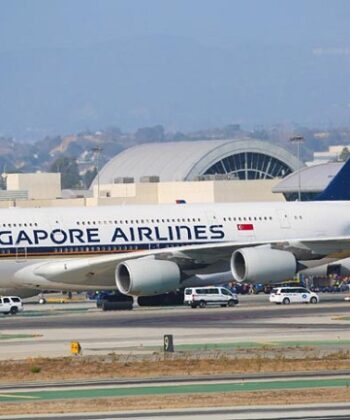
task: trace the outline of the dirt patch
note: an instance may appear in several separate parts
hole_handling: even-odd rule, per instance
[[[301,358],[292,357],[288,358],[283,351],[279,350],[272,354],[270,350],[268,356],[261,354],[246,356],[234,356],[230,353],[221,352],[195,353],[176,353],[168,355],[161,353],[156,353],[152,355],[139,356],[111,354],[107,356],[76,356],[60,358],[31,358],[23,360],[9,361],[0,361],[1,377],[1,383],[29,381],[43,381],[93,379],[109,378],[114,379],[123,378],[202,375],[275,372],[335,370],[343,370],[350,369],[350,352],[339,351],[325,355],[305,354]]]
[[[302,357],[287,357],[281,348],[272,355],[270,348],[267,355],[258,353],[247,358],[246,353],[242,356],[232,353],[219,352],[195,353],[177,353],[169,355],[158,353],[143,356],[121,355],[111,354],[107,356],[79,356],[59,358],[37,358],[15,361],[0,361],[1,383],[33,381],[35,382],[69,380],[137,378],[207,375],[286,372],[350,370],[350,354],[346,351],[340,351],[324,355],[318,355],[308,350]],[[31,402],[27,401],[10,403],[0,403],[1,414],[7,415],[103,411],[185,408],[245,405],[265,405],[266,403],[280,405],[302,403],[346,402],[350,400],[348,388],[338,388],[283,391],[283,393],[278,391],[209,394],[195,394],[158,396],[109,398]]]

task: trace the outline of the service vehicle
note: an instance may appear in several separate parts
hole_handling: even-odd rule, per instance
[[[184,294],[184,303],[194,308],[198,307],[203,308],[209,305],[219,305],[222,307],[230,306],[231,307],[239,303],[237,295],[233,293],[229,290],[223,287],[194,287],[190,288],[186,288]]]
[[[9,314],[15,315],[19,312],[23,311],[23,304],[21,298],[16,296],[0,296],[0,313],[2,313],[6,315]]]
[[[315,293],[303,287],[280,287],[272,290],[272,291],[269,297],[270,302],[278,304],[303,303],[311,303],[315,304],[319,302],[319,296]]]

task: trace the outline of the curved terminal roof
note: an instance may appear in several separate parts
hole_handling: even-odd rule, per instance
[[[241,179],[260,179],[282,177],[295,170],[301,165],[296,157],[282,148],[261,140],[244,139],[240,140],[222,140],[150,143],[139,145],[125,150],[110,160],[101,170],[99,176],[99,184],[108,184],[118,182],[120,178],[132,177],[135,182],[139,182],[141,177],[157,176],[161,182],[174,181],[195,180],[204,175],[221,174]],[[97,184],[97,177],[93,183]]]
[[[303,192],[319,192],[323,191],[332,179],[338,172],[345,162],[330,162],[309,167],[305,167],[289,175],[279,182],[272,190],[275,193],[286,193],[298,191],[299,185],[299,171],[300,173],[300,190]]]

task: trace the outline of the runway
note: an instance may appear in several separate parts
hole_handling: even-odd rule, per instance
[[[93,303],[57,305],[27,305],[23,314],[11,317],[0,316],[0,359],[46,356],[61,356],[70,355],[70,341],[79,341],[85,355],[104,354],[112,352],[138,354],[150,353],[161,348],[164,334],[173,334],[176,349],[188,349],[192,346],[233,345],[248,341],[257,343],[274,342],[325,342],[324,346],[345,347],[350,343],[350,303],[344,301],[344,294],[324,296],[321,303],[316,305],[274,305],[267,302],[267,296],[242,296],[240,305],[233,308],[217,308],[193,309],[185,307],[157,308],[137,308],[132,311],[101,312]]]
[[[238,353],[244,358],[244,348],[256,348],[262,347],[267,356],[271,345],[275,350],[281,348],[287,356],[304,357],[311,347],[318,354],[350,350],[350,303],[344,301],[345,294],[321,295],[322,303],[315,305],[278,305],[270,304],[266,295],[241,296],[240,304],[233,308],[217,308],[193,309],[186,307],[152,308],[136,308],[132,311],[104,312],[96,308],[93,302],[73,304],[26,305],[24,313],[17,316],[0,317],[0,360],[23,359],[37,357],[70,356],[70,341],[80,341],[84,355],[105,355],[116,354],[128,361],[151,356],[155,352],[161,352],[164,334],[173,334],[175,349],[174,356],[194,351],[197,356],[211,350]],[[77,393],[76,398],[91,399],[108,395],[112,398],[129,396],[133,393],[151,395],[156,392],[189,395],[197,392],[214,393],[257,392],[264,385],[267,391],[308,387],[347,387],[349,375],[349,371],[336,373],[340,378],[331,378],[321,372],[314,379],[312,371],[302,379],[297,375],[269,374],[263,379],[254,373],[242,376],[194,378],[159,379],[152,385],[146,378],[113,380],[57,383],[39,383],[33,386],[27,383],[19,385],[3,384],[0,388],[0,402],[5,403],[20,401],[27,397],[34,401],[55,399],[55,392],[60,393],[61,398],[70,398]],[[164,419],[274,419],[304,419],[309,418],[320,419],[349,418],[350,404],[321,404],[306,404],[298,406],[223,407],[194,409],[150,410],[107,413],[82,413],[58,416],[44,415],[39,418],[53,419],[61,417],[66,420],[74,418],[89,419],[153,418]],[[26,419],[38,417],[25,415]],[[0,416],[2,420],[12,416]]]
[[[144,410],[117,412],[84,413],[64,414],[28,415],[4,416],[0,415],[0,420],[17,420],[21,419],[30,420],[53,420],[57,419],[66,420],[75,420],[78,418],[81,420],[118,420],[122,419],[165,420],[226,420],[270,420],[274,419],[295,420],[349,420],[350,406],[348,403],[343,403],[333,404],[327,403],[325,404],[317,404],[286,406],[281,407],[268,405],[256,407],[248,407],[244,406],[216,408],[160,410]]]

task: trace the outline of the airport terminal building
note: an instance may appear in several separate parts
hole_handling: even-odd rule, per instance
[[[267,142],[251,139],[222,140],[151,143],[140,145],[126,150],[116,156],[105,165],[95,179],[92,186],[94,197],[99,197],[99,201],[103,203],[106,198],[114,199],[122,203],[173,203],[180,199],[189,202],[273,201],[283,200],[282,194],[273,194],[272,189],[282,178],[293,172],[301,166],[300,162],[290,153],[284,149]]]
[[[300,186],[302,200],[314,199],[322,191],[341,167],[344,162],[331,162],[306,168],[290,153],[282,148],[263,141],[248,139],[239,140],[222,140],[158,143],[149,143],[127,149],[110,160],[100,171],[93,183],[90,191],[61,191],[59,174],[40,173],[34,174],[6,174],[7,190],[0,191],[0,207],[16,206],[21,207],[83,206],[131,204],[157,204],[182,202],[193,203],[281,201],[293,201],[297,199]]]
[[[300,187],[301,200],[304,201],[314,200],[326,187],[332,179],[338,172],[345,162],[328,162],[312,166],[304,167],[298,171],[292,173],[277,183],[272,189],[272,193],[282,194],[287,201],[294,201],[298,199],[298,191]]]

